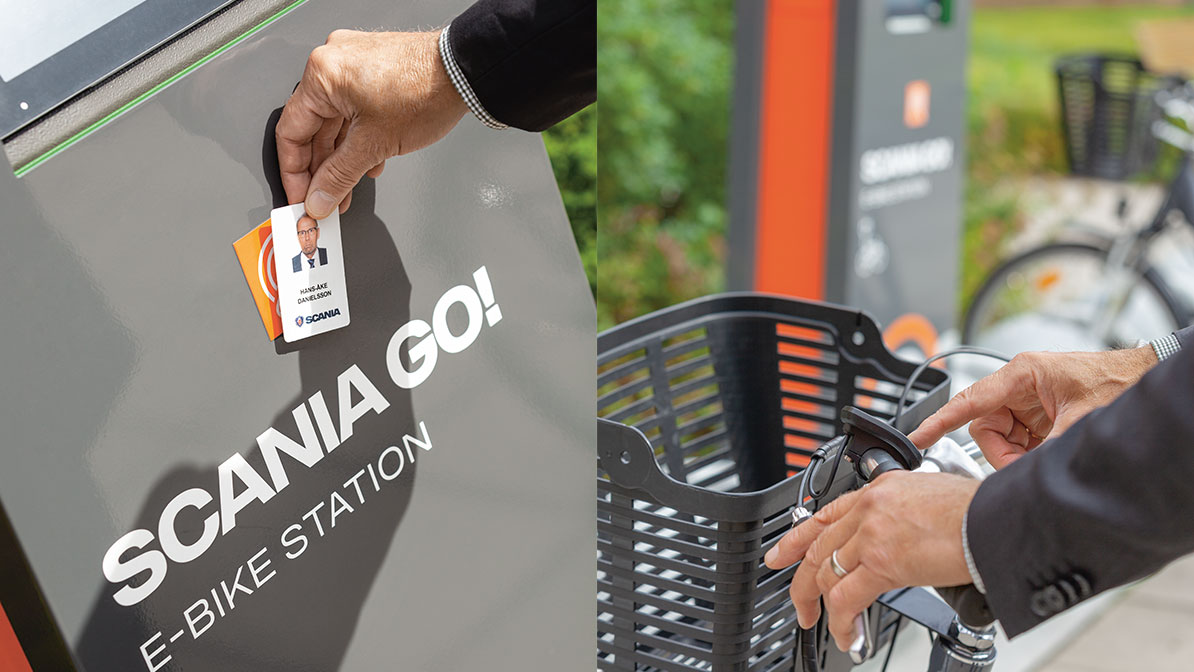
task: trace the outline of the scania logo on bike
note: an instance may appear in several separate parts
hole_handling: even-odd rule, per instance
[[[341,313],[339,307],[331,310],[318,313],[304,317],[302,316],[296,317],[296,325],[301,326],[305,323],[309,324],[340,315]]]

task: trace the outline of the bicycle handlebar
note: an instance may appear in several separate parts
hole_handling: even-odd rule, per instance
[[[1158,139],[1187,153],[1194,153],[1194,135],[1188,131],[1177,126],[1169,121],[1159,120],[1154,122],[1151,129],[1154,136]]]
[[[1154,121],[1151,130],[1156,138],[1185,152],[1194,153],[1194,135],[1187,129],[1194,128],[1194,93],[1189,82],[1179,88],[1159,90],[1153,98],[1168,119]],[[1187,128],[1180,127],[1169,119],[1178,119],[1185,123]]]
[[[919,599],[919,595],[907,592],[914,590],[924,593],[924,589],[905,589],[887,594],[879,603],[929,628],[936,635],[928,672],[963,672],[990,671],[994,661],[994,620],[985,598],[974,585],[937,589],[944,601]],[[854,466],[854,470],[864,483],[888,471],[899,469],[915,470],[925,464],[932,464],[934,470],[980,477],[984,473],[966,450],[952,442],[922,456],[905,435],[883,421],[853,407],[847,406],[840,412],[846,440],[838,445],[836,459],[845,456]],[[850,650],[852,661],[859,664],[875,651],[867,625],[871,617],[861,616],[856,621],[856,640]],[[812,516],[806,512],[803,517],[793,514],[795,525]],[[801,649],[808,649],[808,631],[804,631]],[[814,663],[814,671],[821,666]]]
[[[1178,87],[1162,89],[1156,92],[1154,99],[1167,115],[1179,118],[1188,123],[1194,123],[1194,90],[1189,82]]]

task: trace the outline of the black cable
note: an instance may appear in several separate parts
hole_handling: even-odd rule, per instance
[[[889,648],[880,672],[886,672],[895,648],[897,638],[899,634],[899,629],[902,624],[903,615],[900,614],[895,624],[895,629],[889,644]]]
[[[810,498],[815,502],[813,509],[819,508],[819,500],[825,496],[835,479],[843,454],[842,448],[845,442],[838,436],[819,447],[810,457],[809,463],[803,471],[798,493],[798,506],[803,506],[805,501]],[[827,456],[827,451],[835,447],[838,448],[828,479],[822,491],[815,491],[812,482]]]
[[[1010,358],[996,351],[973,346],[960,346],[953,349],[939,353],[928,358],[916,368],[906,382],[898,402],[891,423],[895,427],[902,415],[909,394],[916,381],[931,364],[941,359],[960,354],[970,354],[990,357],[1005,362],[1011,362]]]
[[[813,490],[813,485],[810,481],[809,495],[819,504],[819,500],[827,494],[828,489],[832,486],[842,458],[842,451],[839,451],[833,462],[829,476],[824,487],[825,489],[820,492]]]
[[[801,482],[799,488],[797,506],[803,506],[805,501],[810,497],[809,490],[811,475],[816,469],[816,467],[824,457],[823,448],[820,448],[811,455],[809,463],[802,472]]]
[[[838,451],[834,459],[830,473],[823,490],[819,492],[813,490],[812,477],[809,478],[809,487],[808,492],[809,496],[816,500],[819,507],[819,500],[825,496],[833,483],[844,454],[844,441],[835,439],[826,444],[826,447],[837,441],[837,447]]]

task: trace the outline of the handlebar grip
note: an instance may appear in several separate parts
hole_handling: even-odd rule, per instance
[[[976,630],[990,627],[996,620],[987,602],[986,597],[972,584],[962,586],[957,586],[935,589],[941,597],[955,612],[959,620],[965,625]]]
[[[894,457],[882,449],[876,448],[865,452],[860,461],[859,469],[867,481],[872,481],[881,475],[890,471],[907,471],[906,467]]]

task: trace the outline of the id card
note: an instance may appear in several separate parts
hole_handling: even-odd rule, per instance
[[[284,338],[288,343],[349,325],[349,310],[338,212],[334,211],[328,218],[317,221],[305,214],[304,204],[300,204],[274,209],[271,214],[278,286],[278,305],[280,309]]]
[[[271,222],[267,220],[234,243],[234,248],[270,341],[274,340],[282,335],[283,330],[281,318],[277,303],[277,280]]]

